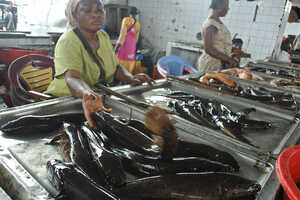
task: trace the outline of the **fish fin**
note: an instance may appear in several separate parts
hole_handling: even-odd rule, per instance
[[[237,133],[229,128],[230,127],[221,127],[220,125],[220,128],[224,134],[229,136],[235,139],[245,143],[256,148],[260,148],[257,146],[256,146],[250,142],[247,138],[243,136],[241,132],[239,133]]]

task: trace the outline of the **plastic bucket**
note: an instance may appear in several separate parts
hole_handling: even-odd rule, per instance
[[[297,185],[295,184],[300,183],[300,145],[296,145],[288,148],[283,151],[278,158],[276,162],[276,168],[277,176],[285,192],[286,193],[282,196],[288,196],[283,198],[285,199],[296,200],[300,200],[300,191]]]

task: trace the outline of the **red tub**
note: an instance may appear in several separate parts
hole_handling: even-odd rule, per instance
[[[35,54],[48,55],[48,52],[44,51],[30,50],[20,49],[4,48],[0,48],[0,61],[4,64],[8,66],[15,60],[20,57],[26,55],[31,54]]]
[[[300,200],[300,191],[297,185],[295,184],[300,183],[300,145],[296,145],[288,148],[283,151],[278,158],[276,162],[276,170],[278,178],[285,192],[284,196],[287,196],[283,198],[285,199],[296,200]]]

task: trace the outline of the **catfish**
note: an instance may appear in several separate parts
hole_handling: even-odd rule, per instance
[[[140,179],[130,182],[125,186],[113,191],[118,196],[122,199],[165,199],[188,200],[193,200],[197,199],[202,200],[221,200],[219,199],[236,200],[241,199],[254,200],[257,194],[261,189],[261,185],[253,181],[230,173],[214,172],[209,172],[205,173],[191,173],[171,174],[149,177]]]

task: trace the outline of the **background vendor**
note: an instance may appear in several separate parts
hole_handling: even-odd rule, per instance
[[[212,0],[210,7],[212,9],[212,13],[210,17],[204,22],[202,29],[204,40],[204,53],[200,57],[198,69],[200,72],[213,71],[219,70],[223,68],[229,67],[239,67],[238,61],[231,57],[232,49],[232,43],[231,34],[227,28],[223,23],[220,18],[226,16],[229,8],[229,4],[228,0]]]
[[[136,47],[137,43],[140,33],[140,24],[136,17],[138,13],[138,11],[136,7],[131,7],[129,12],[130,16],[123,19],[119,37],[115,47],[116,54],[119,60],[120,60],[120,64],[126,68],[132,75],[135,67],[136,51]]]

